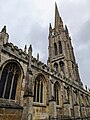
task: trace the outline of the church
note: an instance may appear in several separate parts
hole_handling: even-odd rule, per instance
[[[63,24],[62,18],[60,16],[57,6],[56,2],[55,5],[55,20],[54,29],[50,23],[49,27],[48,42],[49,42],[48,51],[48,57],[47,64],[46,64],[39,60],[39,54],[37,54],[37,58],[33,57],[32,54],[32,45],[30,45],[27,53],[27,47],[25,46],[24,50],[21,49],[9,42],[9,34],[7,33],[6,26],[4,26],[0,33],[0,120],[58,120],[66,119],[69,120],[77,119],[79,120],[83,119],[84,120],[90,119],[90,92],[87,88],[87,85],[85,89],[84,90],[83,84],[80,78],[79,73],[78,66],[76,62],[72,44],[71,36],[70,38],[69,33],[67,26]]]

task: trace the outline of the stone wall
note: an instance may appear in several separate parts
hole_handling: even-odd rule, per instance
[[[22,110],[20,109],[16,109],[4,108],[0,108],[0,120],[21,120],[22,112]]]

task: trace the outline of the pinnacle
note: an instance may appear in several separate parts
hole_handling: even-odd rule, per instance
[[[6,26],[4,26],[1,31],[2,32],[6,33]]]

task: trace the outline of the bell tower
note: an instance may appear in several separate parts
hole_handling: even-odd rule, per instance
[[[49,52],[49,56],[48,60],[50,64],[50,67],[54,69],[54,70],[60,74],[63,73],[65,77],[76,81],[80,81],[78,69],[78,66],[77,66],[74,54],[72,45],[70,36],[69,35],[68,29],[66,25],[64,27],[62,19],[60,16],[57,6],[56,2],[55,4],[55,20],[54,27],[53,29],[51,24],[50,22],[49,29],[49,37],[48,35],[49,42],[49,46],[48,48]]]

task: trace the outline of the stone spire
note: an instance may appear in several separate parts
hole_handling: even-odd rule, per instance
[[[63,24],[61,17],[60,17],[59,13],[56,2],[55,3],[55,28],[61,25],[62,24]]]

